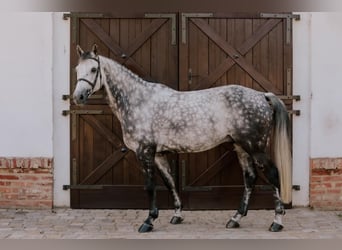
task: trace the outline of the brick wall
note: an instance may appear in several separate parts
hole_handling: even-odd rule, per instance
[[[53,163],[51,158],[0,158],[0,208],[52,208],[53,204]]]
[[[310,206],[317,208],[333,210],[342,210],[342,158],[318,158],[316,159],[311,159],[310,166]]]

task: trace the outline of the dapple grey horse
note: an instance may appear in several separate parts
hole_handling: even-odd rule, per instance
[[[275,218],[269,229],[271,231],[281,231],[283,227],[282,218],[285,213],[284,204],[292,201],[292,173],[289,128],[289,117],[285,106],[281,100],[272,93],[265,93],[241,86],[231,85],[195,91],[176,91],[162,84],[150,82],[144,80],[123,66],[111,59],[98,55],[96,44],[90,52],[85,52],[78,46],[79,63],[76,68],[77,76],[77,84],[73,94],[73,98],[76,104],[84,104],[90,95],[104,87],[108,97],[110,107],[120,121],[125,145],[135,153],[144,170],[146,181],[146,188],[150,202],[149,213],[147,218],[141,226],[138,232],[148,232],[153,230],[153,222],[158,216],[156,201],[155,174],[157,169],[174,199],[175,213],[170,222],[174,224],[182,223],[183,219],[181,212],[182,206],[174,181],[170,173],[170,167],[166,157],[167,152],[189,153],[205,151],[225,142],[229,142],[233,144],[243,171],[244,184],[245,188],[241,203],[236,213],[226,224],[227,229],[239,227],[241,218],[247,215],[249,199],[259,172],[271,184],[274,190],[275,204]],[[266,152],[272,130],[274,134],[274,163]]]

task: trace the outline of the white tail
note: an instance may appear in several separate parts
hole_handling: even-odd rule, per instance
[[[278,169],[280,181],[280,194],[281,198],[284,203],[290,203],[292,200],[292,157],[290,145],[291,145],[290,140],[289,130],[290,122],[288,114],[285,106],[283,102],[272,93],[267,93],[266,96],[269,100],[274,110],[274,117],[275,121],[274,126],[274,153],[275,163]]]

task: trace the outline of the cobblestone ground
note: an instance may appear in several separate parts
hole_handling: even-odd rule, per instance
[[[272,233],[267,230],[273,219],[273,210],[250,210],[247,217],[243,218],[240,229],[225,229],[226,221],[236,212],[231,210],[221,211],[183,211],[185,219],[182,224],[172,226],[169,222],[173,214],[173,210],[161,210],[159,218],[154,222],[154,230],[150,233],[140,234],[136,231],[147,215],[147,210],[76,210],[68,209],[42,210],[28,210],[0,209],[0,239],[125,239],[243,239],[299,239],[342,238],[342,211],[318,211],[307,208],[294,208],[288,210],[284,220],[285,229],[278,233]]]

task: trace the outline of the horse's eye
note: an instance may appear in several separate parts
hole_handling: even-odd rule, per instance
[[[95,67],[91,69],[91,71],[92,73],[96,73],[97,69]]]

